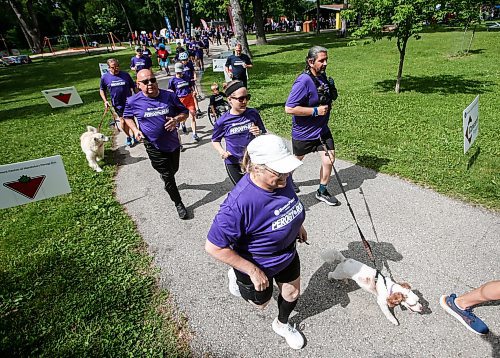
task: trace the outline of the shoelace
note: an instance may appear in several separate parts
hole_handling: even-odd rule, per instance
[[[289,324],[288,323],[288,327],[287,327],[289,332],[293,333],[297,332],[296,328],[296,324],[293,325],[293,326]]]

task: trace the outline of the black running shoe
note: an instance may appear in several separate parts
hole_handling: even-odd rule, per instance
[[[176,208],[180,219],[185,220],[188,218],[188,212],[186,208],[182,202],[180,202],[180,203],[176,205]]]
[[[319,200],[322,201],[331,206],[336,206],[340,205],[340,202],[326,190],[322,193],[319,192],[317,189],[315,197]]]

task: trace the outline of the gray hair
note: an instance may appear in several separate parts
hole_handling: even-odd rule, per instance
[[[119,61],[118,60],[114,58],[111,58],[107,60],[107,63],[108,67],[111,63],[115,63],[119,65]]]
[[[309,50],[305,60],[306,64],[306,71],[309,67],[309,60],[311,60],[315,61],[317,58],[319,53],[327,53],[328,51],[325,47],[319,46],[314,46],[309,49]]]

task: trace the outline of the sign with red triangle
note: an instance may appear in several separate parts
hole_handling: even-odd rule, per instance
[[[60,88],[41,91],[44,96],[51,106],[53,108],[70,106],[83,103],[75,87]]]
[[[71,93],[65,93],[67,94],[61,93],[58,95],[54,95],[53,97],[66,104],[68,104],[71,97]]]
[[[13,181],[5,183],[3,185],[19,194],[24,196],[30,199],[34,199],[36,196],[46,177],[45,175],[34,177],[30,177],[26,175],[22,175],[17,181]]]

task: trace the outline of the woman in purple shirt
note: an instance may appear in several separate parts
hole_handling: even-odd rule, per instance
[[[293,190],[290,173],[303,163],[290,153],[283,139],[275,135],[267,134],[256,138],[249,143],[243,164],[248,172],[236,185],[222,204],[213,222],[207,237],[205,248],[208,253],[218,260],[233,267],[228,270],[230,292],[235,296],[240,297],[260,308],[264,308],[272,297],[274,279],[280,291],[277,302],[279,311],[278,316],[272,323],[273,330],[285,339],[292,349],[301,349],[304,344],[304,336],[288,323],[289,316],[295,307],[300,293],[300,262],[296,247],[296,241],[303,242],[307,241],[307,234],[303,226],[305,215],[304,207]]]
[[[243,176],[241,169],[241,165],[246,147],[251,140],[262,133],[267,133],[257,109],[247,108],[247,106],[250,96],[244,86],[243,82],[235,80],[228,83],[225,93],[231,104],[231,109],[216,120],[212,136],[212,144],[224,161],[230,179],[235,185]],[[224,149],[220,143],[224,137],[226,149]]]

